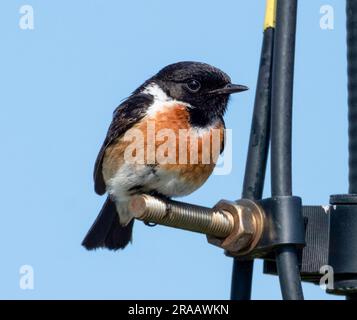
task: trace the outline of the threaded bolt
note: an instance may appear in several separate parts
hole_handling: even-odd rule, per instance
[[[220,210],[215,210],[200,206],[169,200],[165,200],[146,195],[139,195],[132,197],[129,203],[129,209],[135,218],[146,222],[150,222],[200,233],[220,238],[224,238],[230,235],[234,227],[234,219],[230,213]]]

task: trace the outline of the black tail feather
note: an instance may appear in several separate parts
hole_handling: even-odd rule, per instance
[[[132,231],[134,220],[133,220],[126,226],[120,225],[119,218],[116,208],[115,203],[108,197],[103,206],[98,216],[82,242],[82,244],[86,249],[91,250],[103,247],[112,250],[116,250],[125,248],[127,244],[131,241],[132,237]]]

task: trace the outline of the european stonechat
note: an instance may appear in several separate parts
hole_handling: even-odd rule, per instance
[[[106,137],[95,162],[94,175],[95,190],[98,195],[109,194],[101,211],[82,243],[88,249],[103,247],[113,250],[122,249],[132,240],[133,216],[128,209],[128,202],[131,196],[144,193],[167,198],[188,195],[200,187],[207,179],[213,171],[217,158],[224,148],[224,136],[225,126],[223,118],[231,94],[248,90],[245,86],[232,84],[229,76],[220,70],[208,64],[196,62],[180,62],[167,66],[145,82],[114,111],[112,120]]]

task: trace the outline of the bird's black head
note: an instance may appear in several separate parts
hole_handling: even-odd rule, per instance
[[[190,105],[189,111],[191,124],[199,127],[203,127],[214,122],[219,118],[222,118],[226,109],[230,94],[247,90],[248,88],[244,86],[232,84],[229,76],[219,69],[205,63],[193,62],[180,62],[167,66],[158,72],[155,76],[150,79],[141,87],[142,89],[146,86],[152,84],[158,85],[169,98],[186,103]]]

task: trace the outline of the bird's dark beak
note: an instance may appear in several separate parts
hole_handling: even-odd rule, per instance
[[[250,89],[247,86],[235,84],[227,84],[225,87],[211,91],[210,90],[210,94],[217,95],[229,95],[231,94],[245,91]]]

